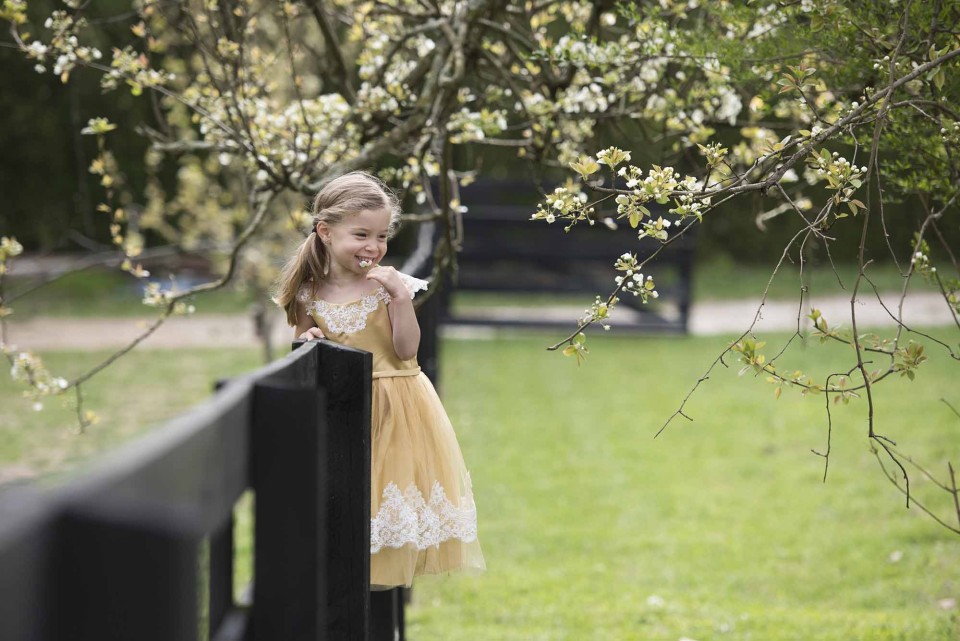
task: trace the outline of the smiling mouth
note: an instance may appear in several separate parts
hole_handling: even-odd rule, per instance
[[[372,266],[374,263],[374,259],[358,257],[358,263],[361,268],[366,268]]]

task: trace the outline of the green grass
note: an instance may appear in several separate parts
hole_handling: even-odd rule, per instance
[[[691,400],[686,412],[695,420],[674,423],[655,441],[653,435],[724,344],[723,338],[654,338],[592,337],[590,358],[580,369],[569,359],[542,349],[554,336],[529,335],[489,341],[446,341],[443,345],[441,391],[472,472],[488,571],[480,576],[417,580],[408,617],[408,637],[414,641],[665,640],[692,639],[950,641],[960,634],[958,610],[938,607],[938,600],[960,597],[960,540],[914,509],[906,510],[899,494],[882,476],[866,442],[863,402],[836,408],[830,476],[824,485],[822,461],[809,451],[824,448],[826,435],[822,398],[802,398],[790,391],[775,401],[769,383],[736,375],[736,368],[715,372]],[[68,408],[32,413],[6,379],[0,381],[1,467],[20,461],[42,470],[86,457],[95,449],[112,446],[206,396],[214,379],[258,366],[256,351],[136,351],[90,387],[89,402],[104,418],[83,437],[73,433]],[[956,402],[956,365],[934,350],[915,381],[885,383],[877,400],[877,429],[942,473],[948,460],[960,463],[960,422],[938,398]],[[796,350],[792,366],[816,373],[843,367],[845,351],[811,346]],[[46,354],[55,371],[78,370],[96,354]],[[915,474],[915,491],[945,515],[949,505]],[[249,575],[249,540],[244,533],[238,562]]]
[[[16,312],[12,320],[22,320],[37,316],[74,317],[113,316],[155,316],[158,310],[142,305],[142,283],[131,276],[120,271],[103,268],[91,268],[65,276],[10,303]],[[205,294],[193,301],[200,313],[243,313],[254,303],[254,294],[250,291],[241,291],[228,287]],[[5,284],[8,297],[16,296],[40,283],[36,279],[10,277]]]
[[[727,259],[715,259],[694,265],[693,301],[748,299],[759,300],[767,286],[776,264],[766,266],[737,264]],[[829,264],[813,266],[805,265],[803,271],[803,283],[819,296],[851,293],[858,270],[856,264],[837,264],[836,271]],[[798,265],[785,261],[770,286],[768,296],[772,300],[783,299],[794,300],[799,296],[801,284],[801,273]],[[903,277],[893,263],[869,264],[865,273],[881,292],[900,292],[903,286]],[[936,286],[926,282],[919,275],[910,279],[910,291],[934,291]],[[860,291],[872,293],[872,286],[866,280],[860,284]],[[652,273],[657,273],[654,266]]]
[[[82,434],[78,433],[74,395],[45,399],[43,411],[33,411],[30,403],[22,398],[22,387],[14,383],[6,372],[0,377],[0,483],[68,470],[99,452],[117,445],[146,431],[158,423],[209,397],[216,381],[261,366],[258,351],[252,350],[179,350],[175,351],[135,350],[96,376],[83,387],[85,407],[96,412],[101,420]],[[103,360],[109,352],[54,352],[40,354],[52,374],[69,378],[77,375]]]
[[[960,632],[956,611],[938,609],[938,599],[960,597],[960,539],[913,510],[907,511],[895,489],[883,477],[866,443],[862,404],[837,409],[830,477],[822,484],[823,462],[809,451],[823,448],[826,435],[822,401],[787,393],[776,402],[767,383],[717,372],[693,398],[687,412],[696,421],[675,423],[655,441],[653,435],[723,344],[722,339],[625,339],[605,337],[592,340],[590,360],[579,370],[567,359],[541,350],[549,340],[532,338],[494,342],[449,342],[444,345],[442,393],[472,470],[488,572],[480,578],[454,577],[415,584],[409,637],[418,641],[485,640],[690,639],[954,640]],[[960,461],[960,423],[938,399],[956,397],[955,364],[936,357],[913,384],[897,382],[887,388],[878,402],[878,428],[943,472],[946,460]],[[839,366],[842,353],[812,347],[798,352],[799,367],[820,371]],[[929,485],[915,479],[918,494],[930,499]],[[947,502],[934,502],[945,513]]]

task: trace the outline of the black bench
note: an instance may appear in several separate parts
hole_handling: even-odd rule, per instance
[[[581,222],[566,233],[563,220],[552,223],[529,220],[542,196],[531,183],[482,180],[461,189],[461,202],[469,208],[463,216],[463,245],[458,257],[458,272],[442,303],[441,320],[444,324],[549,327],[570,327],[598,295],[605,297],[613,290],[618,273],[612,265],[623,252],[633,252],[642,260],[652,254],[661,244],[647,237],[638,241],[637,232],[624,221],[618,221],[615,230],[599,222],[592,226]],[[643,305],[639,297],[624,295],[611,320],[612,330],[623,330],[685,333],[688,328],[694,243],[692,237],[685,237],[665,248],[647,267],[656,281],[659,298]],[[486,292],[565,295],[577,295],[567,307],[558,308],[547,305],[531,309],[472,309],[452,304],[459,292]],[[615,219],[616,207],[611,200],[606,213]]]

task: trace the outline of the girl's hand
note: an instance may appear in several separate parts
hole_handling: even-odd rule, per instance
[[[410,298],[409,293],[400,278],[398,273],[395,268],[387,266],[378,266],[371,267],[365,278],[378,281],[386,289],[388,294],[394,299]]]
[[[325,338],[321,330],[317,327],[311,327],[306,331],[300,334],[298,338],[300,339],[309,340],[321,339]]]

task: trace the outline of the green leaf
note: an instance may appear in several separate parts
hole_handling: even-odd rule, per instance
[[[600,170],[600,166],[591,156],[582,156],[576,161],[569,163],[569,167],[578,173],[585,179],[590,175]]]
[[[93,118],[88,121],[88,126],[81,130],[81,135],[98,135],[107,133],[117,128],[117,125],[110,123],[107,118]]]

